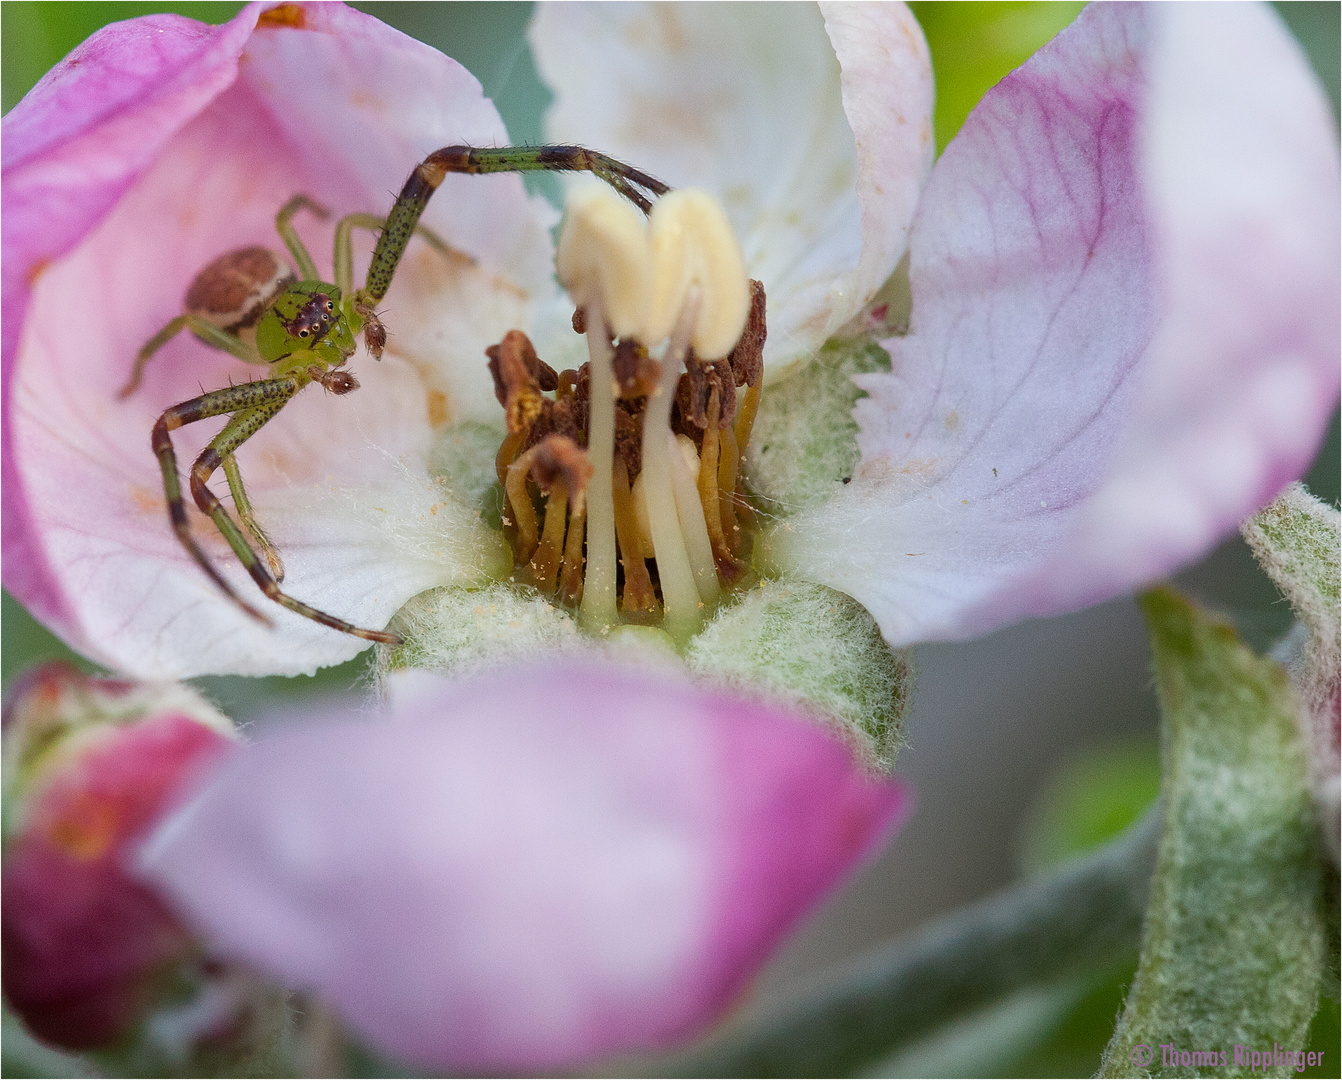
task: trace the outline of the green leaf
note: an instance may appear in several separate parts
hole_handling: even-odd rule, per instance
[[[1338,722],[1339,710],[1339,511],[1311,496],[1298,482],[1290,486],[1242,527],[1242,532],[1257,560],[1289,602],[1305,633],[1296,643],[1288,667],[1299,703],[1310,761],[1315,800],[1335,866],[1338,862],[1339,768]]]
[[[1290,688],[1280,667],[1249,652],[1229,625],[1215,620],[1170,589],[1156,589],[1141,599],[1151,637],[1162,716],[1164,827],[1145,925],[1138,974],[1100,1071],[1103,1076],[1200,1075],[1199,1068],[1164,1064],[1161,1046],[1189,1052],[1228,1051],[1229,1064],[1205,1071],[1215,1075],[1265,1075],[1233,1060],[1235,1048],[1301,1050],[1318,1003],[1325,948],[1317,838]]]
[[[905,939],[859,958],[765,1016],[727,1029],[688,1056],[661,1064],[662,1076],[853,1076],[920,1039],[922,1052],[934,1048],[924,1037],[939,1031],[942,1050],[972,1031],[994,1030],[1003,1038],[1023,1026],[1043,1026],[1059,1001],[1132,960],[1147,899],[1159,817],[1154,811],[1120,838],[1099,850],[950,914]],[[994,1067],[981,1058],[973,1068]]]

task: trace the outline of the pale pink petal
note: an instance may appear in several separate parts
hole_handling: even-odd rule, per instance
[[[51,70],[3,119],[3,270],[3,441],[3,546],[6,586],[42,619],[62,623],[71,617],[68,598],[50,572],[41,538],[32,533],[29,496],[17,472],[10,446],[13,430],[9,389],[33,282],[49,262],[68,253],[134,183],[169,139],[235,79],[238,57],[257,18],[258,6],[252,6],[221,28],[170,15],[157,15],[104,27]]]
[[[888,342],[893,372],[858,380],[872,395],[856,407],[862,463],[852,481],[828,504],[788,522],[772,541],[779,563],[852,594],[873,612],[891,643],[973,636],[1025,616],[1067,611],[1114,595],[1193,560],[1306,464],[1338,396],[1338,223],[1336,150],[1325,103],[1303,59],[1273,14],[1250,5],[1097,6],[985,97],[934,170],[911,239],[913,319],[910,335]]]
[[[1144,365],[1141,397],[1122,448],[1067,544],[1038,580],[1037,610],[1049,611],[1094,601],[1181,567],[1226,535],[1308,468],[1330,416],[1338,408],[1340,313],[1339,173],[1336,122],[1298,44],[1266,5],[1155,6],[1146,66],[1150,85],[1142,129],[1142,181],[1156,261],[1156,281],[1166,315]]]
[[[42,584],[60,604],[43,606],[20,572],[12,587],[70,644],[107,664],[148,677],[182,677],[211,672],[295,674],[350,658],[367,644],[292,615],[265,601],[203,517],[192,515],[198,533],[226,576],[275,617],[274,631],[251,620],[220,595],[177,544],[168,523],[149,431],[164,407],[262,372],[182,335],[154,358],[140,391],[124,402],[116,397],[141,344],[180,310],[181,296],[197,271],[221,252],[252,243],[279,247],[273,215],[294,192],[307,192],[337,212],[385,211],[416,161],[445,142],[504,143],[507,134],[476,80],[455,62],[356,11],[318,4],[304,8],[306,27],[263,26],[247,41],[240,78],[162,145],[148,167],[75,251],[48,266],[36,284],[12,383],[6,387],[9,493],[26,504],[15,518],[43,560]],[[481,341],[464,351],[352,361],[363,389],[339,400],[309,388],[238,455],[257,513],[286,558],[286,591],[361,626],[380,628],[408,597],[432,586],[479,575],[497,554],[497,540],[429,478],[425,465],[435,401],[464,369],[488,388]],[[513,323],[516,294],[548,287],[550,208],[527,197],[518,177],[466,178],[431,202],[428,217],[449,242],[463,249],[461,278],[482,275],[509,298],[480,337],[496,341]],[[299,227],[323,272],[330,273],[332,227],[300,215]],[[222,422],[213,420],[176,433],[182,471]],[[396,352],[402,290],[414,299],[414,282],[397,280],[384,308]],[[414,278],[425,254],[414,243],[406,278]],[[356,253],[373,246],[366,232],[356,239]]]
[[[545,1069],[685,1038],[723,1009],[788,928],[889,833],[907,799],[894,783],[870,778],[820,727],[772,708],[699,691],[642,671],[598,666],[538,669],[461,685],[420,672],[401,677],[390,718],[326,722],[280,733],[235,756],[204,791],[152,840],[141,863],[220,954],[249,961],[290,985],[312,987],[329,999],[354,1031],[385,1053],[424,1067],[489,1072]]]
[[[532,25],[531,42],[539,70],[556,95],[546,122],[549,139],[583,143],[631,162],[671,184],[706,188],[721,197],[743,245],[750,274],[763,281],[769,300],[769,336],[764,357],[771,372],[811,354],[883,284],[905,250],[909,223],[932,158],[930,65],[922,33],[904,4],[833,5],[821,16],[812,5],[541,4]]]

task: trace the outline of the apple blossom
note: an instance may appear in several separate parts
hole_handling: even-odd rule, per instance
[[[986,96],[932,172],[930,71],[918,28],[902,6],[543,6],[531,45],[556,95],[549,129],[718,196],[770,304],[764,391],[746,477],[768,524],[755,553],[763,579],[727,598],[701,634],[676,642],[699,680],[732,683],[757,703],[719,698],[648,662],[605,669],[567,610],[513,584],[500,535],[483,517],[503,430],[481,355],[523,327],[555,369],[582,358],[552,276],[551,210],[510,178],[451,178],[425,216],[460,255],[411,249],[388,297],[389,352],[349,400],[303,399],[250,449],[253,500],[290,566],[289,590],[360,625],[381,625],[397,611],[409,642],[382,665],[466,670],[524,657],[528,672],[455,685],[418,672],[388,675],[392,718],[282,735],[237,755],[146,851],[144,867],[225,953],[321,990],[370,1042],[415,1061],[478,1068],[539,1067],[680,1037],[711,1017],[804,906],[865,852],[897,812],[897,790],[859,777],[829,741],[758,698],[802,700],[880,765],[904,688],[894,645],[975,635],[1022,617],[1070,610],[1131,589],[1193,560],[1305,467],[1337,397],[1338,277],[1337,153],[1326,106],[1296,47],[1260,6],[1098,5]],[[447,59],[337,6],[259,7],[216,29],[167,18],[120,25],[92,39],[5,119],[5,582],[66,640],[99,659],[143,675],[298,673],[351,657],[362,644],[279,614],[271,634],[227,604],[174,546],[145,444],[152,418],[200,381],[220,386],[236,365],[187,341],[173,344],[129,403],[112,400],[137,349],[174,309],[177,288],[219,251],[268,237],[275,208],[301,190],[342,212],[375,210],[423,153],[445,143],[506,141],[477,84]],[[908,253],[909,332],[893,333],[875,297]],[[559,938],[544,909],[510,907],[518,881],[529,898],[554,881]],[[764,828],[781,804],[800,816],[801,832]],[[518,994],[535,1008],[510,1020]]]
[[[327,713],[263,738],[222,765],[183,810],[163,824],[141,857],[141,866],[221,957],[250,963],[292,986],[316,989],[374,1048],[420,1066],[494,1072],[542,1071],[617,1052],[659,1046],[691,1034],[718,1014],[801,914],[886,838],[907,802],[899,786],[867,773],[808,719],[737,697],[695,690],[676,672],[653,673],[589,661],[538,664],[457,683],[424,671],[393,675],[386,716],[335,718]]]
[[[752,488],[781,521],[762,540],[763,567],[828,584],[861,600],[892,644],[975,635],[1022,616],[1069,610],[1124,590],[1192,560],[1304,467],[1336,394],[1335,156],[1325,106],[1296,49],[1274,18],[1258,8],[1095,9],[990,94],[942,158],[919,209],[912,247],[912,332],[882,341],[893,366],[861,376],[854,433],[842,402],[818,462],[831,473],[803,491],[790,478],[812,447],[771,424],[770,396],[817,399],[792,427],[824,426],[816,348],[860,311],[898,262],[931,153],[926,52],[906,12],[833,6],[818,20],[809,10],[542,8],[531,34],[540,69],[556,91],[549,132],[599,145],[669,179],[719,191],[771,303],[762,425],[782,433],[747,460]],[[274,635],[228,609],[163,529],[151,462],[136,443],[159,406],[232,371],[231,362],[185,341],[152,372],[144,396],[118,404],[105,392],[176,299],[162,281],[182,281],[219,249],[265,235],[273,208],[300,188],[341,210],[367,209],[425,149],[449,140],[503,141],[502,127],[471,79],[445,59],[350,11],[302,8],[305,27],[251,13],[209,33],[166,18],[155,25],[161,66],[118,71],[115,94],[75,67],[58,68],[6,119],[7,459],[7,582],[57,632],[92,655],[141,674],[302,672],[349,657],[361,646],[281,614]],[[374,626],[427,587],[484,580],[502,571],[499,543],[468,505],[485,478],[467,466],[481,424],[497,424],[478,354],[507,329],[526,327],[556,367],[575,352],[549,273],[548,210],[509,178],[452,178],[425,218],[470,257],[445,268],[432,251],[411,252],[389,300],[392,357],[359,367],[366,389],[349,402],[307,398],[261,435],[248,470],[258,512],[290,556],[289,591]],[[312,91],[317,69],[352,100],[339,142],[320,118],[332,95]],[[102,108],[119,93],[156,125],[154,140],[117,143],[132,113]],[[290,50],[304,50],[305,88],[283,81]],[[99,169],[61,167],[96,145]],[[337,34],[380,42],[353,58]],[[64,118],[54,127],[33,119],[44,108]],[[436,486],[425,462],[450,471]]]

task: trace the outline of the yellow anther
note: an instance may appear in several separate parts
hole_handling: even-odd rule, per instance
[[[653,291],[642,340],[650,346],[670,335],[692,287],[698,286],[702,301],[691,340],[696,355],[705,361],[725,358],[740,338],[750,307],[750,292],[741,249],[723,208],[710,194],[688,188],[661,197],[647,224],[653,259]]]
[[[578,191],[568,198],[565,223],[559,243],[556,259],[557,276],[579,308],[598,308],[610,330],[618,337],[637,336],[645,324],[651,281],[651,258],[645,222],[638,210],[606,188]]]

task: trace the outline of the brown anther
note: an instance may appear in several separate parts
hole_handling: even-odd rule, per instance
[[[646,347],[634,340],[621,340],[614,350],[613,370],[621,398],[630,399],[648,396],[655,387],[660,371],[660,364],[650,359]]]
[[[587,452],[581,448],[571,439],[561,435],[551,435],[534,448],[530,474],[543,492],[548,492],[555,481],[562,478],[567,487],[570,499],[575,506],[579,506],[587,484],[593,474],[593,468],[588,459]]]
[[[727,359],[735,378],[735,385],[755,386],[759,382],[763,367],[762,354],[767,335],[766,312],[766,298],[762,283],[752,278],[750,282],[751,306],[741,337]],[[732,410],[725,407],[727,403],[724,396],[723,418],[730,418]]]
[[[710,362],[699,361],[692,353],[686,360],[686,373],[678,382],[676,403],[684,423],[702,430],[709,424],[709,403],[715,389],[719,397],[719,425],[729,423],[736,410],[735,380],[733,371],[726,360]]]
[[[545,399],[540,396],[543,389],[555,390],[558,385],[558,374],[538,357],[528,337],[520,331],[510,330],[499,344],[491,346],[485,350],[489,360],[488,367],[494,380],[496,397],[504,408],[508,430],[514,433],[527,430],[542,413]]]
[[[615,452],[624,463],[628,477],[636,479],[641,472],[641,463],[643,416],[646,399],[641,398],[634,402],[619,402],[615,411],[615,425],[614,444]]]
[[[572,325],[574,332],[580,335],[585,335],[586,331],[586,318],[585,309],[581,308],[576,308],[572,317]]]

